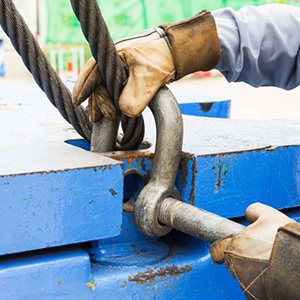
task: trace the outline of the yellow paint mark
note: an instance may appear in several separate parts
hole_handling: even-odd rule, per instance
[[[86,282],[86,286],[93,288],[91,289],[94,290],[95,290],[95,286],[92,282],[88,282],[87,284]]]

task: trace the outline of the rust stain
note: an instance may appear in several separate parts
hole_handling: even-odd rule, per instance
[[[134,205],[131,203],[126,202],[124,203],[123,204],[123,210],[127,212],[133,213],[134,211]]]
[[[140,260],[140,263],[145,264],[149,261],[146,260]]]
[[[148,250],[142,249],[141,250],[137,248],[137,246],[133,244],[131,246],[133,250],[133,251],[136,255],[148,253]]]
[[[146,162],[145,158],[142,158],[141,163],[141,167],[144,172],[147,172]],[[149,162],[151,162],[150,159]]]
[[[148,151],[142,150],[138,150],[134,151],[127,151],[125,152],[121,151],[115,152],[109,157],[116,160],[125,161],[128,163],[128,169],[127,173],[131,171],[136,171],[143,174],[145,181],[148,182],[150,178],[152,160],[154,156],[154,153]],[[150,164],[150,168],[147,168],[146,160],[148,160],[149,164]],[[133,167],[132,163],[135,159],[136,163]]]
[[[130,171],[126,171],[124,174],[124,177],[128,175],[132,175],[130,174],[134,175],[138,175],[143,178],[145,176],[142,174],[137,170],[128,170]]]
[[[194,156],[190,154],[185,152],[182,152],[180,164],[179,168],[181,173],[181,179],[180,177],[181,183],[181,188],[186,188],[187,184],[188,170],[188,163],[193,157]]]
[[[187,273],[193,270],[192,266],[186,265],[183,267],[179,267],[172,265],[173,266],[161,267],[156,267],[153,269],[149,269],[143,272],[139,272],[135,275],[131,276],[128,277],[128,281],[132,282],[136,282],[137,284],[141,284],[152,283],[155,279],[160,278],[164,278],[168,276],[175,277],[173,276],[178,276],[182,274]]]
[[[135,151],[125,151],[127,152],[120,151],[116,152],[111,156],[110,157],[117,160],[128,160],[129,156],[132,160],[134,159],[145,158],[149,158],[149,159],[153,157],[154,155],[155,154],[148,151],[141,151],[137,150]]]
[[[132,167],[132,162],[134,158],[131,156],[127,157],[126,160],[127,160],[129,169],[133,168]]]
[[[195,201],[195,193],[196,183],[197,169],[197,157],[195,157],[194,160],[192,168],[192,173],[191,190],[189,196],[189,201],[191,205],[194,205]]]

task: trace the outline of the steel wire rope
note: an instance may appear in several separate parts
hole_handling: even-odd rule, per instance
[[[100,71],[110,95],[113,99],[114,104],[121,116],[121,122],[124,135],[118,139],[119,146],[122,150],[137,149],[142,141],[144,136],[144,121],[142,116],[134,118],[130,118],[121,113],[118,104],[120,95],[128,78],[124,65],[118,55],[112,39],[110,36],[107,26],[103,18],[99,7],[96,0],[80,1],[82,0],[70,0],[73,10],[81,25],[82,30],[85,37],[89,43],[92,54],[98,64]]]
[[[91,124],[82,106],[78,107],[75,107],[72,102],[72,96],[69,90],[64,84],[53,68],[41,49],[32,33],[30,31],[26,23],[16,8],[12,0],[0,0],[0,24],[7,35],[10,39],[15,49],[21,57],[26,67],[33,76],[34,79],[40,88],[44,91],[51,103],[55,106],[66,121],[70,123],[79,134],[84,138],[90,140],[92,128]]]

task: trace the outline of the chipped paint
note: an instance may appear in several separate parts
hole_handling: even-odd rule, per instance
[[[183,267],[179,267],[172,265],[173,266],[159,267],[154,267],[154,269],[149,269],[143,272],[139,272],[135,275],[131,276],[128,277],[128,281],[131,282],[135,282],[138,284],[142,284],[151,283],[156,279],[160,278],[160,279],[164,278],[168,276],[172,277],[174,276],[178,276],[185,273],[188,273],[193,270],[193,267],[186,265]]]
[[[230,156],[229,158],[228,158],[221,156],[216,158],[216,165],[212,167],[213,172],[214,170],[215,179],[214,188],[214,192],[215,194],[219,193],[219,190],[223,191],[225,182],[226,175],[229,171],[232,166],[235,159],[235,158]]]
[[[135,171],[139,173],[143,176],[146,176],[148,182],[150,176],[152,160],[155,154],[148,151],[142,150],[138,150],[136,151],[125,151],[127,152],[120,151],[114,152],[109,155],[110,158],[118,160],[124,162],[126,169],[127,172],[131,171]]]
[[[109,189],[109,192],[114,196],[118,195],[117,194],[117,193],[114,189],[110,188],[112,189]]]
[[[188,153],[182,152],[180,164],[179,169],[181,173],[179,174],[181,174],[180,178],[180,182],[181,188],[186,188],[187,186],[188,168],[188,163],[189,161],[192,157],[193,156]]]
[[[192,168],[192,173],[191,190],[189,196],[189,201],[191,205],[194,205],[195,203],[195,196],[196,180],[198,171],[197,166],[197,157],[195,157],[194,160]]]
[[[144,254],[148,253],[148,250],[144,249],[138,249],[138,247],[136,245],[132,244],[131,247],[133,251],[136,255]]]

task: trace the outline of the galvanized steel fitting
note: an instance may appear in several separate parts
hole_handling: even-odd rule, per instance
[[[135,203],[134,217],[137,228],[143,233],[150,236],[163,236],[167,234],[172,230],[171,226],[161,224],[158,219],[158,210],[161,202],[165,199],[169,197],[180,199],[179,193],[175,186],[176,177],[180,161],[183,138],[183,122],[181,113],[179,107],[175,98],[167,87],[162,87],[153,99],[149,105],[155,119],[157,135],[156,140],[155,154],[153,164],[150,181],[141,192]]]

